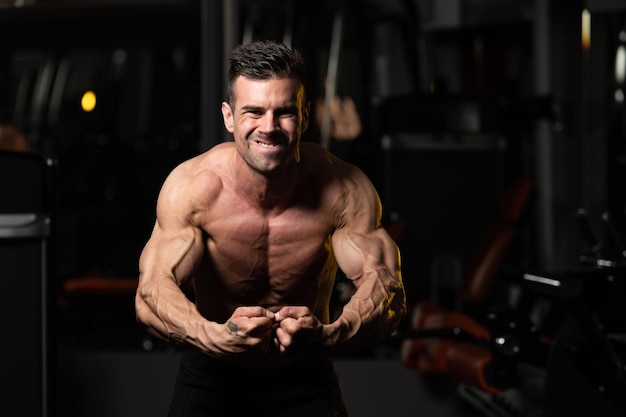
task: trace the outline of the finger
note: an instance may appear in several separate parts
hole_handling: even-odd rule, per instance
[[[286,348],[292,345],[292,338],[291,334],[285,331],[281,328],[277,328],[275,333],[278,344],[281,352],[284,352]]]
[[[242,316],[229,319],[225,324],[226,330],[232,335],[241,338],[256,338],[269,339],[272,333],[274,325],[274,321],[266,317],[245,317]]]
[[[263,317],[271,320],[275,320],[275,313],[269,310],[259,306],[242,306],[236,308],[231,317]]]
[[[266,317],[252,317],[248,319],[248,327],[255,329],[260,329],[266,331],[271,331],[274,326],[274,320]]]
[[[310,309],[305,306],[285,306],[280,309],[275,315],[275,321],[281,321],[287,318],[298,318],[306,316],[312,314]]]
[[[246,336],[254,338],[269,339],[273,333],[274,321],[267,318],[263,317],[256,318],[249,318],[241,328],[242,332],[244,332]]]
[[[298,319],[297,319],[289,317],[282,319],[280,322],[279,328],[277,330],[279,329],[284,332],[288,334],[292,335],[298,331],[302,326]]]
[[[280,342],[277,337],[274,337],[273,339],[274,345],[277,351],[281,353],[284,353],[286,350],[285,346],[283,346]]]

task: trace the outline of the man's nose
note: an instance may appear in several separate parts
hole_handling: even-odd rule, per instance
[[[270,133],[274,131],[279,129],[279,118],[274,114],[270,112],[269,112],[264,115],[261,126],[261,128],[263,132]]]

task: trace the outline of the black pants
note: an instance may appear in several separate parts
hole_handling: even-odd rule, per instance
[[[168,416],[173,417],[337,417],[347,416],[341,397],[338,380],[330,359],[298,363],[285,368],[273,369],[263,369],[242,367],[215,359],[197,351],[185,351],[182,356],[174,393]]]

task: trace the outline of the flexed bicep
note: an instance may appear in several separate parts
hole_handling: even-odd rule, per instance
[[[336,259],[339,267],[349,279],[353,280],[357,285],[360,278],[366,273],[374,270],[385,269],[387,273],[400,280],[400,258],[398,249],[395,243],[384,229],[380,228],[367,233],[361,233],[348,229],[341,229],[335,232],[333,236],[333,247]]]
[[[180,287],[193,277],[203,260],[205,249],[203,232],[193,217],[197,206],[195,189],[202,188],[190,180],[183,169],[174,171],[166,181],[159,196],[157,204],[157,219],[151,235],[142,252],[139,262],[139,281],[135,301],[137,319],[144,324],[151,333],[165,340],[192,344],[203,349],[208,349],[208,339],[205,335],[207,322],[201,315],[194,304]]]
[[[366,233],[361,233],[348,229],[338,230],[333,236],[333,247],[338,265],[349,279],[353,282],[356,290],[344,306],[337,320],[326,327],[324,334],[327,345],[337,348],[353,346],[360,346],[375,342],[385,337],[395,330],[406,313],[406,303],[400,268],[398,248],[383,228]]]
[[[196,189],[202,189],[202,185],[187,178],[184,169],[177,169],[167,178],[159,195],[156,210],[157,215],[153,231],[140,257],[140,269],[141,275],[149,275],[156,274],[156,278],[167,276],[171,278],[179,285],[190,278],[201,262],[204,252],[203,232],[195,216],[198,206]]]
[[[190,227],[183,229],[173,231],[164,231],[157,221],[151,237],[146,246],[140,258],[140,272],[147,272],[151,270],[156,272],[159,277],[168,276],[172,278],[180,286],[191,277],[202,260],[204,248],[202,241],[202,234],[200,230]]]
[[[198,240],[197,233],[191,230],[164,231],[157,222],[151,236],[140,257],[139,266],[139,281],[136,298],[136,306],[137,318],[148,326],[149,330],[166,340],[184,334],[183,329],[186,316],[197,314],[195,305],[188,300],[181,287],[186,281],[190,279],[202,258],[202,245]]]

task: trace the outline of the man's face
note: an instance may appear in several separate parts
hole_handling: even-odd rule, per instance
[[[304,103],[304,88],[297,80],[286,78],[274,78],[267,80],[252,80],[240,76],[235,81],[232,87],[234,102],[232,106],[226,102],[222,103],[222,111],[225,127],[233,136],[239,154],[253,169],[263,173],[270,173],[292,160],[299,161],[299,144],[301,135],[308,125],[309,110],[308,105]]]

